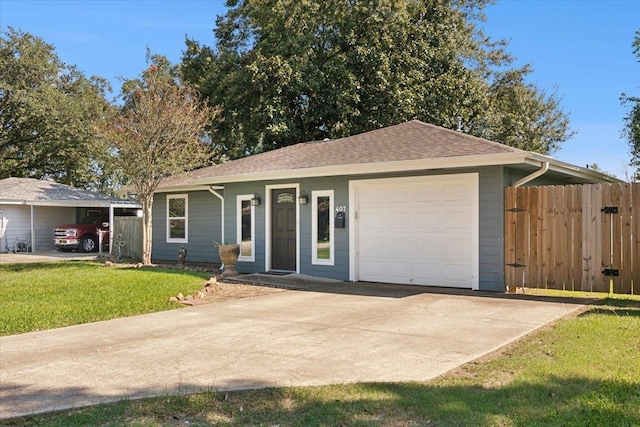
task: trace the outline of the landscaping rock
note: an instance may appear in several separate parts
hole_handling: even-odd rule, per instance
[[[171,297],[169,297],[168,301],[173,302],[179,302],[179,299],[177,297],[173,296]]]
[[[185,299],[184,295],[181,293],[180,293],[176,296],[179,301],[181,301]]]

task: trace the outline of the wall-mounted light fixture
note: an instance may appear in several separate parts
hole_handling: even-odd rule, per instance
[[[251,205],[254,206],[258,206],[261,204],[261,200],[258,194],[257,193],[253,193],[253,197],[251,200]]]
[[[305,191],[303,190],[302,190],[300,195],[298,198],[300,206],[301,205],[306,205],[308,202],[308,197]]]

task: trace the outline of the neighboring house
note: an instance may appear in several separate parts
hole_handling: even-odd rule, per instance
[[[214,262],[218,260],[214,242],[241,243],[241,256],[236,268],[241,272],[288,271],[343,280],[441,286],[493,291],[504,291],[504,187],[513,185],[589,183],[618,181],[606,175],[540,155],[414,120],[409,122],[341,139],[303,143],[197,170],[187,175],[164,180],[156,191],[153,209],[153,259],[175,259],[181,246],[188,249],[188,261]]]
[[[26,241],[27,247],[32,251],[40,252],[53,250],[53,229],[58,225],[75,223],[92,214],[101,214],[111,217],[132,210],[136,210],[137,206],[124,200],[50,181],[27,178],[7,178],[0,180],[0,252],[14,251],[16,241]]]

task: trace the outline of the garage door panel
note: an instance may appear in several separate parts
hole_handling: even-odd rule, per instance
[[[403,178],[371,181],[370,185],[365,181],[357,188],[358,200],[357,206],[358,216],[356,237],[357,245],[356,263],[358,280],[470,288],[477,273],[474,269],[474,259],[477,255],[477,236],[477,186],[477,175],[468,174],[452,177],[451,182],[443,177],[421,177],[413,179]],[[395,180],[409,183],[405,185],[396,184]]]
[[[409,187],[390,187],[392,188],[384,189],[376,194],[378,198],[384,198],[385,202],[394,205],[400,202],[408,202],[412,200],[412,189]]]
[[[414,200],[418,202],[432,203],[436,203],[442,199],[442,190],[440,186],[432,185],[419,185],[415,187],[413,195]]]
[[[393,283],[406,283],[410,280],[408,272],[411,267],[406,260],[390,260],[386,258],[371,258],[366,261],[364,261],[363,266],[365,273],[361,275],[360,280],[365,281],[378,281],[381,274],[388,278],[386,281]]]
[[[443,194],[442,201],[469,201],[469,195],[472,190],[470,185],[465,183],[460,184],[443,184]]]

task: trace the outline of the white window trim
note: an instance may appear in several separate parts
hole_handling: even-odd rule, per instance
[[[172,195],[166,195],[166,239],[167,243],[188,243],[188,194],[176,194]],[[170,219],[185,219],[185,238],[170,238]],[[169,207],[171,199],[185,199],[185,217],[170,217]]]
[[[248,195],[237,195],[236,214],[236,239],[238,244],[242,246],[242,201],[249,201],[251,209],[251,234],[252,238],[251,243],[251,256],[239,256],[237,261],[255,262],[255,252],[256,240],[255,227],[256,223],[255,216],[255,206],[250,202],[254,196],[252,194]]]
[[[335,206],[334,194],[334,190],[325,190],[321,191],[313,191],[311,196],[312,200],[312,265],[329,265],[334,266],[335,260],[334,213]],[[317,223],[318,217],[317,212],[318,206],[317,201],[318,197],[329,197],[330,201],[329,210],[329,225],[330,255],[330,259],[321,259],[317,258],[317,250],[318,230]]]

